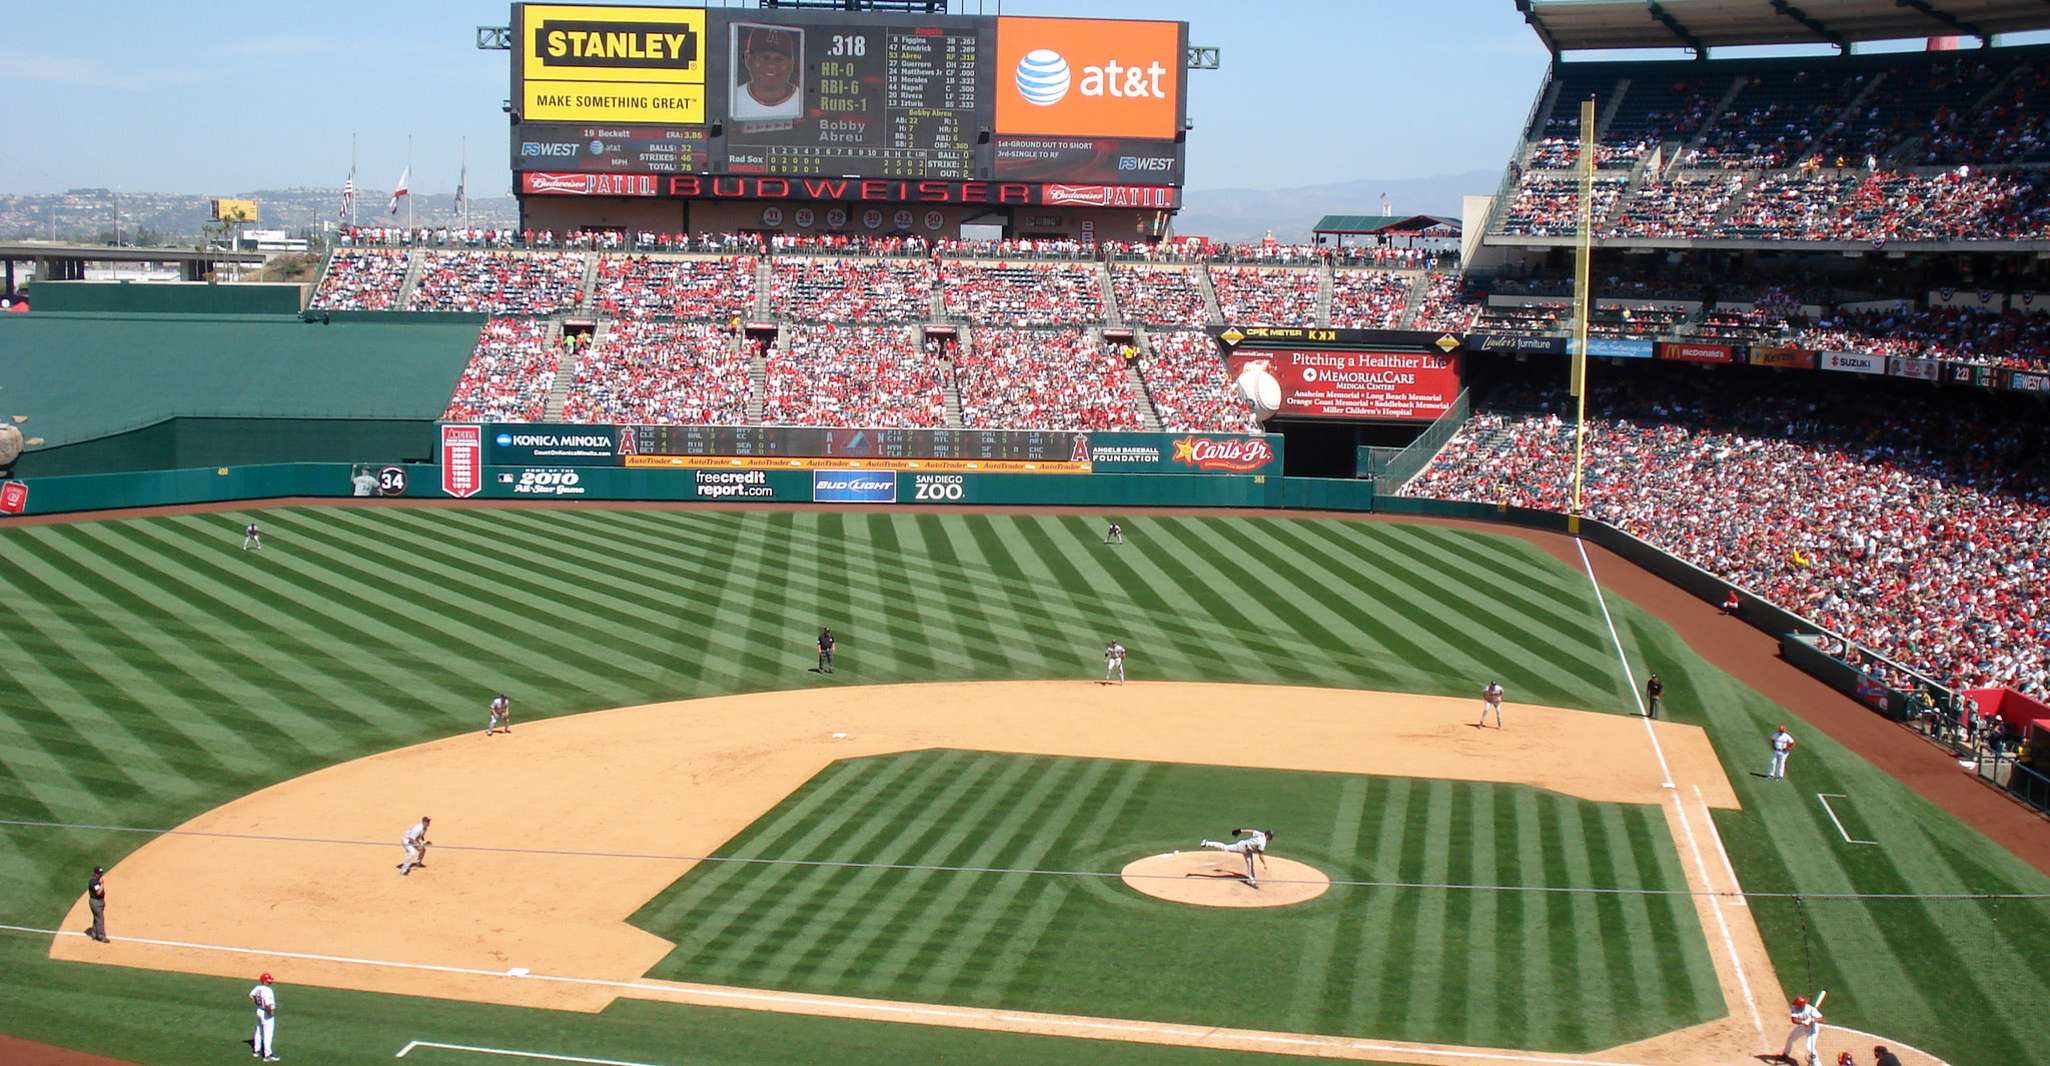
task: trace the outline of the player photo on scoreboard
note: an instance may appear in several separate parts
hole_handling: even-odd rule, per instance
[[[804,38],[802,29],[745,22],[731,25],[729,118],[752,132],[792,128],[803,113]]]

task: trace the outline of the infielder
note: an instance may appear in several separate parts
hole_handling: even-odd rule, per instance
[[[505,694],[501,693],[493,698],[489,705],[489,715],[485,737],[492,736],[496,731],[510,732],[510,700]]]
[[[1207,839],[1200,842],[1200,847],[1242,854],[1246,867],[1246,881],[1252,887],[1258,888],[1255,872],[1255,859],[1257,855],[1264,864],[1265,851],[1274,834],[1272,830],[1246,827],[1231,829],[1235,841],[1228,844]]]
[[[1824,1019],[1818,1008],[1802,996],[1797,996],[1792,1002],[1790,1009],[1791,1028],[1780,1057],[1789,1062],[1793,1062],[1793,1050],[1797,1040],[1804,1040],[1808,1066],[1818,1066],[1817,1042],[1820,1022]]]
[[[1118,544],[1124,544],[1124,539],[1121,525],[1115,521],[1111,521],[1108,525],[1105,540],[1105,545]]]
[[[1491,681],[1483,689],[1483,708],[1478,725],[1484,728],[1489,712],[1493,711],[1498,729],[1503,728],[1501,705],[1505,691],[1498,681]]]
[[[1114,671],[1120,686],[1125,682],[1125,672],[1124,667],[1126,655],[1126,650],[1119,642],[1113,641],[1107,646],[1105,654],[1106,668],[1104,683],[1108,684]]]
[[[261,534],[258,525],[253,522],[246,525],[243,550],[261,550]]]
[[[397,866],[402,875],[408,875],[415,866],[424,868],[424,856],[431,842],[426,837],[431,820],[428,816],[423,816],[415,824],[406,831],[400,843],[405,850],[404,861]]]
[[[1771,754],[1768,773],[1768,779],[1784,779],[1787,758],[1796,743],[1784,725],[1779,725],[1770,739]]]
[[[272,986],[272,974],[262,973],[247,997],[255,1008],[256,1016],[252,1042],[252,1057],[267,1062],[281,1061],[275,1053],[274,1037],[277,1000]]]

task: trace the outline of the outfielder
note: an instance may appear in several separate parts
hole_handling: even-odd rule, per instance
[[[407,830],[402,838],[401,843],[405,851],[404,861],[398,866],[402,876],[408,875],[415,866],[424,868],[424,856],[431,842],[425,837],[432,819],[427,816],[422,816],[419,821]]]
[[[257,523],[251,522],[246,526],[243,550],[261,550],[261,534]]]
[[[1252,887],[1258,888],[1255,872],[1255,859],[1257,855],[1264,864],[1265,851],[1274,834],[1272,829],[1246,828],[1233,828],[1231,832],[1235,840],[1229,844],[1207,839],[1200,842],[1200,847],[1236,853],[1243,856],[1246,867],[1246,881]]]
[[[1498,729],[1503,728],[1501,705],[1505,691],[1498,681],[1491,681],[1483,689],[1483,708],[1478,725],[1484,727],[1489,713],[1493,711]]]
[[[1779,725],[1770,739],[1771,756],[1767,775],[1769,779],[1784,779],[1787,757],[1796,744],[1784,725]]]
[[[1797,1040],[1804,1040],[1808,1066],[1819,1066],[1817,1044],[1819,1029],[1823,1016],[1816,1005],[1809,1002],[1806,997],[1798,996],[1792,1001],[1790,1009],[1791,1028],[1780,1058],[1793,1063],[1793,1050]]]
[[[267,1062],[281,1061],[275,1053],[274,1037],[277,1002],[272,986],[272,974],[264,973],[259,976],[259,983],[250,990],[247,998],[255,1006],[256,1018],[252,1041],[252,1057]]]
[[[492,736],[496,731],[510,732],[510,700],[505,694],[500,693],[489,703],[489,715],[485,737]]]
[[[1124,539],[1120,523],[1112,520],[1108,525],[1105,538],[1105,545],[1124,544]]]
[[[1105,654],[1106,668],[1104,681],[1107,685],[1111,679],[1111,674],[1115,672],[1118,683],[1122,685],[1125,680],[1125,674],[1124,667],[1126,655],[1126,650],[1119,642],[1113,641],[1107,646]]]

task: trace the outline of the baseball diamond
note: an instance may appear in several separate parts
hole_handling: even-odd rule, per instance
[[[642,1048],[742,1012],[799,1056],[879,1019],[984,1028],[948,1041],[1006,1058],[1010,1041],[1079,1036],[1092,1016],[1120,1025],[1086,1054],[1120,1059],[1298,1048],[1397,1061],[1458,1061],[1458,1049],[1523,1048],[1608,1062],[1682,1063],[1767,1042],[1783,989],[1828,985],[1832,1023],[1906,1034],[1953,1062],[2024,1045],[1998,1016],[1951,1028],[1917,997],[1932,973],[1978,988],[1982,966],[1943,947],[1963,936],[1996,957],[2047,919],[2041,900],[1886,898],[1896,893],[2041,892],[2046,879],[1820,731],[1804,739],[1804,788],[1851,795],[1877,849],[1847,850],[1818,803],[1749,774],[1757,738],[1787,711],[1697,652],[1639,602],[1649,577],[1597,550],[1603,579],[1639,573],[1633,598],[1608,597],[1625,658],[1660,662],[1670,710],[1647,734],[1586,576],[1543,537],[1408,522],[1156,515],[1127,547],[1104,551],[1090,515],[614,509],[299,506],[20,526],[6,530],[10,715],[24,741],[2,761],[11,850],[0,861],[17,929],[81,926],[80,884],[53,874],[111,849],[114,942],[1,936],[22,1036],[59,1038],[64,1003],[114,973],[149,1010],[110,1023],[100,1050],[156,1062],[203,1061],[147,1044],[211,983],[259,965],[279,974],[294,1008],[280,1041],[368,1047],[373,1030],[482,1046]],[[1118,870],[1246,819],[1283,826],[1272,851],[1316,867],[1334,882],[1317,900],[1269,911],[1198,911],[1123,888]],[[424,810],[436,814],[432,868],[391,878],[389,833]],[[1126,634],[1145,671],[1123,688],[1089,684],[1103,631]],[[1507,729],[1472,730],[1473,677],[1499,677],[1510,694]],[[519,732],[485,741],[474,725],[481,692],[506,692],[523,711]],[[589,906],[610,916],[557,949],[524,925]],[[260,572],[218,530],[259,519],[270,538]],[[811,672],[818,618],[842,641],[838,674]],[[141,714],[105,717],[106,697],[136,697]]]

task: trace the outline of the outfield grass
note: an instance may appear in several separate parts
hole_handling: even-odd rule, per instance
[[[1113,636],[1131,648],[1133,677],[1318,684],[1461,695],[1498,676],[1515,700],[1623,713],[1634,706],[1585,577],[1516,539],[1422,526],[1308,520],[1136,517],[1125,548],[1102,547],[1100,519],[1075,516],[288,508],[0,530],[0,597],[16,614],[0,632],[0,819],[166,827],[261,786],[343,760],[474,728],[492,691],[510,692],[523,718],[725,692],[870,682],[1088,676]],[[1787,713],[1705,664],[1648,615],[1612,601],[1630,658],[1661,670],[1671,717],[1707,726],[1747,807],[1717,819],[1748,888],[1863,891],[2050,890],[2050,881],[1809,729],[1784,784],[1749,777],[1770,726]],[[1757,906],[1778,969],[1803,992],[1829,981],[1831,1020],[1881,1030],[1963,1063],[2028,1060],[2027,1022],[1992,1005],[2050,1001],[2029,954],[2050,929],[2042,904],[1855,901]],[[0,935],[0,1028],[150,1062],[216,1061],[150,1033],[241,1027],[240,988],[202,979],[47,962],[42,940]],[[390,1018],[429,1018],[460,1032],[564,1033],[597,1057],[652,1043],[698,1013],[639,1003],[591,1017],[298,990],[294,1000],[336,1003],[333,1033],[389,1056]],[[141,840],[95,830],[0,826],[0,922],[45,929],[62,918],[95,862],[110,865]],[[1469,1025],[1544,1038],[1552,1023],[1527,1017],[1553,990],[1468,984]],[[1880,847],[1843,845],[1812,792],[1846,793]],[[822,623],[841,636],[839,674],[812,676],[810,640]],[[898,1048],[995,1047],[970,1036],[905,1029]],[[829,1023],[711,1012],[792,1033]],[[1331,1000],[1364,990],[1372,976],[1333,970]],[[263,553],[239,552],[241,524],[257,517],[267,532]],[[1058,1054],[1104,1060],[1134,1050],[1092,1045]],[[785,1062],[766,1046],[721,1061]]]
[[[1273,910],[1227,910],[1171,904],[1137,895],[1115,879],[717,863],[702,865],[635,915],[634,923],[679,944],[651,977],[857,996],[1484,1046],[1586,1052],[1722,1016],[1722,999],[1691,899],[1683,895],[1577,895],[1337,886],[1310,903]],[[1275,849],[1343,881],[1683,889],[1686,881],[1659,807],[1590,803],[1525,786],[939,750],[837,762],[720,851],[731,858],[1110,872],[1141,856],[1188,849],[1238,823],[1285,827]],[[1543,996],[1493,994],[1492,989],[1546,990]]]

